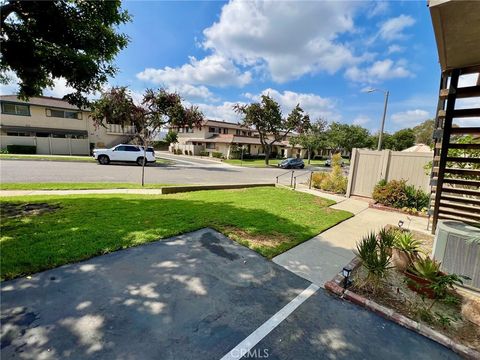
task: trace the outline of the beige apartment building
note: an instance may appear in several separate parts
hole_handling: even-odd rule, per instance
[[[115,124],[109,124],[105,127],[95,128],[88,109],[80,109],[59,98],[49,97],[31,97],[28,102],[21,100],[15,95],[5,95],[0,97],[1,112],[0,117],[0,145],[3,150],[8,145],[23,145],[36,146],[36,154],[89,155],[92,147],[111,147],[117,144],[130,141],[134,130],[131,126],[122,127]]]
[[[264,153],[258,134],[255,130],[240,125],[240,124],[214,120],[206,120],[201,126],[192,128],[173,128],[178,134],[178,143],[171,144],[169,150],[180,150],[185,154],[199,155],[202,151],[207,153],[220,152],[227,159],[231,157],[232,149],[243,147],[245,154],[258,155]],[[290,134],[288,135],[280,142],[275,142],[272,151],[282,157],[289,157],[304,156],[305,150],[300,146],[292,147],[289,143]]]

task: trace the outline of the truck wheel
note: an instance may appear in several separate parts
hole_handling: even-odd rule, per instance
[[[108,165],[110,162],[110,160],[108,156],[104,155],[100,155],[98,158],[98,163],[102,165]]]
[[[138,157],[136,163],[140,166],[142,166],[144,162],[144,157]],[[145,160],[145,165],[146,167],[147,163]]]

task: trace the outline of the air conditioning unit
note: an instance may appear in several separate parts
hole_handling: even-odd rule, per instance
[[[480,227],[473,226],[459,221],[447,220],[443,220],[438,222],[433,248],[433,252],[432,256],[437,260],[441,262],[441,270],[448,274],[453,274],[463,275],[468,277],[472,280],[464,280],[464,285],[480,292]]]

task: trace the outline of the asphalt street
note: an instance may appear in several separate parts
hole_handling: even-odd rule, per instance
[[[99,165],[97,163],[18,160],[0,160],[0,181],[5,182],[139,182],[141,178],[141,168],[135,164],[121,164]],[[174,163],[167,165],[148,165],[146,169],[146,183],[183,184],[216,184],[239,183],[270,183],[275,182],[275,177],[288,171],[283,169],[271,168],[254,168],[234,166],[204,159],[173,156],[165,155],[170,159],[174,159]],[[296,170],[295,175],[305,175],[297,179],[301,182],[305,182],[308,178],[309,170]],[[291,175],[285,175],[280,178],[280,183],[289,184],[291,180]]]
[[[116,252],[11,281],[1,282],[1,359],[231,359],[247,358],[268,359],[458,359],[453,352],[424,337],[352,304],[330,296],[324,290],[209,228],[195,232]]]

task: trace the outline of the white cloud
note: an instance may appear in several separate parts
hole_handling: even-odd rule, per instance
[[[396,44],[393,44],[388,47],[387,54],[400,53],[404,51],[405,49],[405,48]]]
[[[402,112],[398,112],[391,115],[391,120],[395,123],[400,125],[403,127],[411,127],[416,125],[428,119],[430,116],[429,112],[424,110],[418,109],[413,110],[409,110]]]
[[[207,119],[219,120],[231,122],[237,122],[241,121],[241,116],[233,111],[233,106],[237,103],[233,102],[224,102],[223,104],[217,105],[201,103],[200,104],[196,104],[203,113]]]
[[[233,62],[223,56],[217,55],[211,55],[199,60],[194,57],[190,57],[190,62],[179,67],[173,68],[168,66],[162,69],[147,68],[143,71],[137,74],[138,79],[151,82],[157,84],[164,84],[168,86],[180,86],[186,84],[192,85],[215,86],[237,86],[241,87],[247,84],[251,81],[251,75],[248,71],[243,73],[235,66]]]
[[[356,82],[365,83],[375,83],[384,80],[399,78],[411,77],[414,75],[407,69],[405,61],[400,61],[394,62],[392,59],[378,60],[368,67],[362,69],[355,66],[348,69],[345,74],[346,78]]]
[[[284,116],[287,116],[294,107],[299,103],[303,110],[309,114],[311,119],[314,120],[320,117],[330,121],[337,121],[341,119],[340,115],[336,110],[336,101],[330,98],[325,98],[312,93],[298,93],[291,91],[285,91],[281,92],[271,88],[269,88],[262,91],[260,94],[269,95],[279,103],[281,107]],[[261,95],[255,95],[248,93],[245,96],[251,100],[258,101]]]
[[[232,0],[223,7],[219,20],[204,31],[205,38],[204,47],[244,65],[263,65],[275,81],[282,82],[299,77],[305,74],[323,71],[334,73],[343,67],[359,62],[348,46],[338,41],[338,36],[343,33],[354,31],[353,15],[356,9],[361,5],[357,2],[302,2],[300,7],[298,2],[289,1],[281,2],[242,1]]]
[[[20,80],[14,72],[10,70],[6,72],[6,76],[9,80],[8,84],[0,84],[0,94],[3,95],[10,95],[18,93],[19,88],[18,83]]]
[[[66,95],[75,91],[72,87],[68,86],[66,80],[63,78],[57,78],[59,79],[54,79],[54,86],[50,88],[46,88],[43,92],[45,96],[50,96],[54,97],[61,98]]]
[[[374,1],[371,6],[370,9],[368,9],[367,13],[367,17],[370,18],[386,13],[389,7],[389,5],[387,1]]]
[[[402,32],[407,28],[413,26],[415,23],[415,19],[408,15],[403,14],[399,16],[388,20],[381,24],[379,32],[379,36],[384,40],[389,41],[400,40],[406,38],[406,35]]]
[[[203,100],[216,101],[217,99],[209,89],[205,86],[199,85],[201,86],[196,86],[188,84],[180,84],[168,87],[168,91],[173,91],[179,93],[182,98],[189,100]]]
[[[362,126],[370,122],[371,120],[371,118],[365,115],[358,115],[353,121],[352,123],[355,125],[359,125]]]

